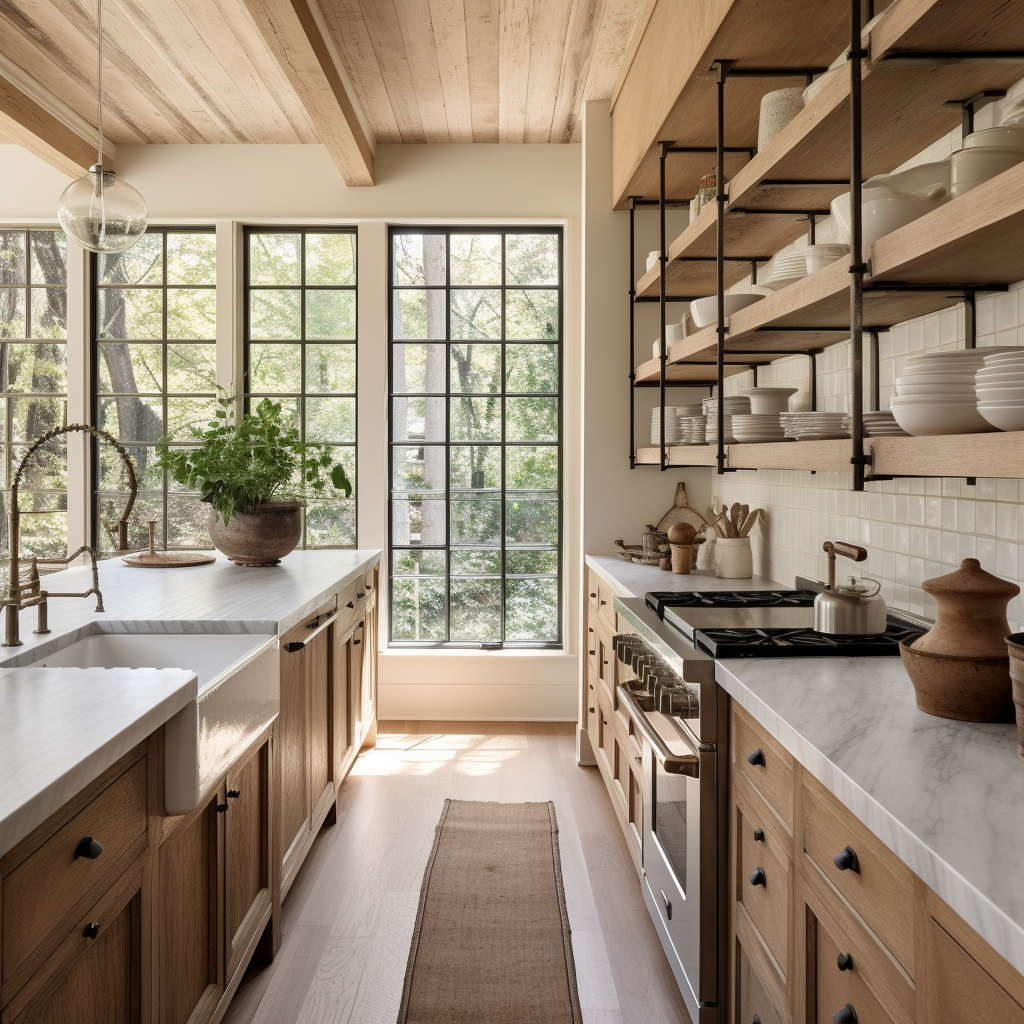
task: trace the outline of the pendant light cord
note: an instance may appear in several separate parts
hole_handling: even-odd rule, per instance
[[[102,0],[97,0],[98,62],[97,88],[98,98],[98,113],[97,117],[98,127],[98,158],[97,163],[102,167],[104,138],[103,131],[103,41],[102,18]]]

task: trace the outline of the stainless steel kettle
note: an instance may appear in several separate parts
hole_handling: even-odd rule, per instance
[[[849,543],[826,541],[822,547],[828,556],[828,578],[825,591],[816,596],[814,606],[814,630],[826,634],[849,635],[883,634],[887,626],[887,610],[885,602],[879,595],[880,583],[873,581],[875,588],[858,583],[851,575],[849,584],[835,584],[836,555],[842,555],[856,562],[864,561],[867,557],[866,549]]]

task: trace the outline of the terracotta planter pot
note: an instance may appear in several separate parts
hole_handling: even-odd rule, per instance
[[[1009,656],[958,656],[928,652],[901,642],[900,652],[903,663],[914,686],[918,709],[934,716],[963,721],[1005,723],[1014,721],[1014,706],[1011,688]]]
[[[1018,737],[1018,755],[1024,764],[1024,633],[1016,633],[1007,637],[1007,645],[1009,652],[1009,667],[1012,683],[1012,691],[1015,708]]]
[[[236,514],[224,526],[223,517],[211,509],[208,524],[209,533],[214,546],[239,566],[270,566],[279,564],[280,560],[295,548],[301,537],[301,503],[292,501],[265,503],[259,506],[251,513]]]

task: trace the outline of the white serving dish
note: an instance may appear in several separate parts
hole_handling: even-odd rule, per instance
[[[891,401],[892,411],[899,426],[908,433],[917,436],[986,432],[992,430],[992,424],[981,415],[975,405],[961,405],[946,403],[917,404],[896,398]]]
[[[798,392],[798,388],[788,388],[755,387],[740,390],[742,395],[749,397],[751,405],[751,413],[755,415],[774,415],[777,422],[779,413],[788,412],[789,398]]]
[[[661,253],[659,250],[649,252],[646,262],[646,268],[648,272],[658,263]]]
[[[999,126],[975,131],[966,136],[963,142],[964,148],[968,149],[991,148],[1010,148],[1024,151],[1024,124],[1005,124]]]
[[[954,199],[1024,160],[1024,148],[1015,148],[986,146],[977,148],[965,148],[953,153],[951,157],[952,174],[951,193]]]
[[[690,315],[696,327],[702,329],[718,322],[718,307],[717,296],[709,296],[692,301],[690,309]],[[727,317],[750,305],[762,300],[765,296],[746,293],[727,293],[724,297],[724,310]]]
[[[979,414],[990,424],[1000,430],[1007,431],[1019,431],[1024,430],[1024,404],[1002,405],[989,405],[985,404],[978,407]]]

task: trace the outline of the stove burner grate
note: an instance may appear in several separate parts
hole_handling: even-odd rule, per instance
[[[805,628],[790,629],[784,628],[701,629],[694,632],[694,642],[699,649],[717,658],[746,657],[851,657],[898,656],[900,641],[911,643],[924,633],[925,629],[891,622],[884,634],[847,636],[827,635]]]
[[[667,607],[710,607],[737,608],[756,607],[808,607],[813,606],[816,593],[809,590],[770,590],[762,591],[657,592],[650,592],[645,595],[646,604],[662,618]]]

